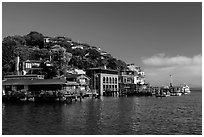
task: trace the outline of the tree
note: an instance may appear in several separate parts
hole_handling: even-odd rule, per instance
[[[15,66],[15,59],[18,55],[21,59],[22,60],[26,60],[28,57],[29,56],[28,49],[25,44],[26,43],[24,38],[20,36],[8,36],[3,39],[2,46],[2,69],[4,74],[6,74],[8,72],[13,72],[15,67],[12,66]]]
[[[54,65],[54,67],[56,67],[58,71],[58,75],[62,75],[59,73],[62,73],[68,66],[68,64],[71,58],[72,58],[72,54],[67,52],[66,53],[66,49],[58,45],[54,46],[53,46],[52,50],[51,48],[52,56],[52,61]]]
[[[78,56],[82,57],[85,56],[85,51],[82,49],[74,49],[73,48],[72,53],[74,56]]]
[[[44,48],[44,36],[40,33],[35,31],[31,31],[30,33],[25,36],[26,42],[28,46],[34,47],[35,45],[35,47]]]
[[[58,43],[60,46],[66,49],[66,51],[71,53],[72,51],[72,47],[71,49],[72,45],[70,43],[66,42],[62,42]]]
[[[127,64],[123,61],[119,59],[118,61],[117,59],[117,68],[119,71],[123,70],[127,68]]]
[[[42,74],[43,74],[45,79],[52,79],[52,78],[57,76],[57,71],[55,67],[51,66],[46,66],[46,64],[45,63],[41,63],[40,67],[44,69],[42,69]]]
[[[33,31],[28,34],[24,36],[9,36],[3,39],[2,44],[2,65],[3,75],[15,71],[15,59],[18,55],[21,61],[30,60],[38,60],[42,59],[42,61],[50,60],[50,56],[54,67],[49,67],[43,66],[44,73],[48,79],[55,76],[57,71],[58,76],[64,74],[69,66],[70,65],[74,67],[79,67],[77,68],[86,70],[93,67],[107,66],[107,68],[118,70],[122,70],[128,68],[125,62],[112,57],[110,54],[103,55],[103,57],[96,47],[93,47],[88,44],[84,43],[73,42],[70,38],[64,37],[56,37],[52,38],[51,42],[44,45],[44,37],[40,32]],[[83,45],[84,49],[72,49],[72,47],[78,45]],[[51,76],[49,77],[49,73]]]
[[[97,50],[93,49],[88,49],[86,52],[87,55],[88,53],[87,57],[93,59],[97,59],[101,58],[101,56],[99,52]]]
[[[117,60],[114,58],[108,58],[107,61],[108,62],[107,67],[113,69],[113,70],[117,70]]]
[[[32,60],[41,60],[39,59],[49,60],[50,54],[51,54],[48,49],[45,48],[41,49],[37,48],[34,48],[30,49],[30,54],[29,59]]]

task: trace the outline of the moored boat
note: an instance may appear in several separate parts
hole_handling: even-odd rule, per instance
[[[181,96],[183,94],[180,92],[173,92],[169,95],[172,96]]]
[[[183,94],[188,94],[192,91],[190,91],[190,87],[189,86],[185,84],[186,85],[182,86],[181,91]]]
[[[157,94],[154,96],[159,97],[166,97],[166,94]]]

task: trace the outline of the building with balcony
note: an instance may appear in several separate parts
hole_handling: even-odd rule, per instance
[[[129,70],[124,70],[126,71],[121,71],[119,75],[119,88],[121,93],[130,93],[135,91],[136,89],[137,84],[136,83],[135,78],[137,73],[133,71]]]
[[[90,83],[90,79],[87,75],[83,74],[66,74],[65,77],[66,81],[69,82],[76,82],[78,85],[78,90],[85,92],[91,89],[89,87]]]
[[[135,72],[134,83],[137,84],[141,85],[145,84],[145,73],[146,72],[142,71],[141,67],[137,66],[136,66],[132,63],[133,64],[128,64],[127,66],[129,70]]]

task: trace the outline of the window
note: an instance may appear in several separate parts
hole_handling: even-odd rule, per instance
[[[127,83],[131,83],[132,81],[132,79],[131,78],[127,78]]]
[[[103,83],[105,83],[105,77],[103,77]]]
[[[126,83],[126,80],[128,79],[124,78],[124,83]]]
[[[109,83],[111,83],[111,77],[109,77]]]
[[[26,68],[31,68],[31,63],[26,63]]]
[[[106,83],[108,83],[108,77],[106,77]]]
[[[86,83],[85,79],[80,79],[79,82],[82,83]]]
[[[112,83],[114,83],[114,78],[112,78]]]
[[[115,82],[117,85],[117,78],[115,78]]]
[[[117,85],[115,85],[115,90],[117,90]]]
[[[106,86],[104,84],[103,86],[103,90],[106,90]]]

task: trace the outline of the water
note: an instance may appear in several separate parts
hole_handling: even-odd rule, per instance
[[[101,135],[99,134],[108,135],[118,135],[122,134],[124,135],[133,134],[140,135],[149,134],[151,135],[160,134],[164,135],[169,134],[202,134],[202,91],[193,91],[188,95],[162,98],[150,97],[103,97],[100,99],[95,99],[87,98],[80,102],[74,102],[71,104],[37,104],[33,103],[27,104],[2,103],[2,134],[4,135],[8,134],[13,135],[25,134],[30,135],[58,135],[56,134],[65,135],[67,134],[72,135],[88,134]]]

